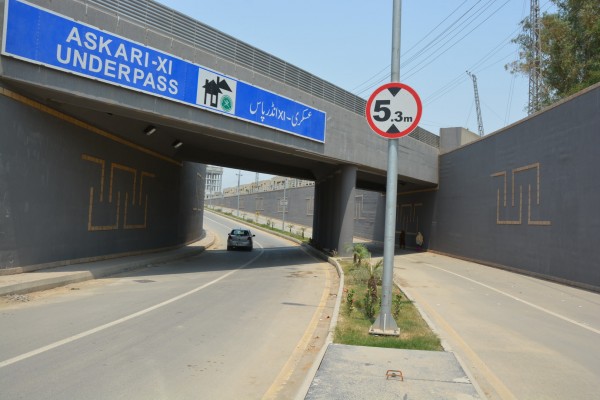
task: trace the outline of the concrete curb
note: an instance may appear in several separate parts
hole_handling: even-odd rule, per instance
[[[343,296],[344,282],[344,273],[342,268],[337,259],[329,257],[308,245],[303,245],[303,246],[311,249],[319,258],[328,260],[327,261],[336,267],[340,281],[337,296],[327,337],[324,344],[311,367],[307,372],[306,378],[295,396],[295,400],[301,400],[305,398],[321,364],[328,348],[333,342],[333,338],[338,319],[341,302]]]

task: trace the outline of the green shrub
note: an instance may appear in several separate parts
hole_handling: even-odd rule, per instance
[[[354,308],[354,297],[355,293],[354,289],[352,289],[347,291],[346,300],[346,307],[347,315],[350,315],[352,312]]]
[[[367,318],[373,322],[376,311],[377,302],[375,301],[374,300],[371,294],[370,290],[367,289],[367,290],[364,297],[363,304],[364,313]]]

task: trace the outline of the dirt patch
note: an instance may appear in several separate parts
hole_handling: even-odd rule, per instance
[[[293,272],[290,274],[285,277],[294,278],[313,277],[317,277],[313,271],[299,271],[297,272]]]

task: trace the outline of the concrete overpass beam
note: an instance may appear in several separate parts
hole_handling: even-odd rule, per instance
[[[313,243],[320,245],[323,239],[322,229],[324,216],[323,213],[324,206],[323,205],[323,199],[325,196],[326,183],[323,181],[316,181],[315,184],[313,204],[313,222],[312,229],[313,227],[312,239]]]
[[[335,208],[335,174],[327,179],[326,195],[325,204],[326,204],[325,217],[324,219],[325,223],[322,227],[324,231],[324,235],[325,239],[324,248],[332,250],[335,249],[333,238],[335,237],[336,228],[335,224],[336,220],[334,212]]]
[[[354,224],[354,211],[355,189],[357,169],[355,166],[343,166],[333,174],[315,183],[315,198],[313,222],[313,240],[316,245],[324,249],[335,250],[341,255],[348,255],[347,247],[353,242]]]
[[[337,248],[340,255],[347,256],[352,253],[347,248],[353,243],[354,223],[355,199],[355,192],[357,168],[356,166],[347,165],[342,167],[339,177],[340,182],[339,189],[336,191],[339,197],[338,205],[339,231],[337,237]]]

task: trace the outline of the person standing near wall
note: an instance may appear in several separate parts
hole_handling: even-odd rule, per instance
[[[418,232],[415,240],[417,245],[421,250],[422,247],[424,242],[424,238],[421,232]]]
[[[404,230],[401,230],[399,237],[399,248],[401,249],[405,249],[406,247],[406,242],[405,244],[406,239],[406,235]]]

